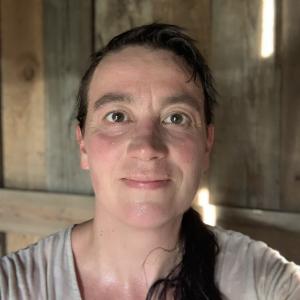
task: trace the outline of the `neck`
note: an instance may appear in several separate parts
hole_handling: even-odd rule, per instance
[[[179,233],[181,222],[181,217],[171,221],[168,223],[156,228],[137,228],[124,224],[107,214],[101,212],[101,216],[96,214],[94,220],[85,225],[84,234],[86,241],[80,243],[87,246],[79,252],[85,253],[86,260],[84,264],[88,270],[97,270],[97,274],[95,274],[100,281],[104,280],[116,283],[120,283],[125,289],[136,289],[137,286],[145,291],[158,279],[166,276],[180,261]]]
[[[104,265],[123,281],[130,280],[130,278],[145,276],[145,282],[150,285],[158,278],[167,274],[174,266],[174,264],[178,258],[178,239],[181,219],[177,219],[156,228],[144,228],[142,229],[129,226],[112,218],[105,219],[105,216],[101,215],[101,218],[95,218],[92,228],[92,232],[94,253],[98,258],[99,264]]]

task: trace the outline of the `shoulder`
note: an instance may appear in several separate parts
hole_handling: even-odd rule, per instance
[[[218,244],[220,248],[220,256],[227,255],[234,252],[236,256],[239,253],[244,254],[250,252],[255,256],[259,256],[265,250],[272,250],[263,242],[254,240],[248,236],[236,231],[228,230],[218,227],[210,227],[216,237]],[[273,252],[279,253],[273,249]]]
[[[272,300],[287,299],[292,300],[300,299],[300,268],[295,263],[289,262],[277,251],[267,246],[264,242],[256,241],[241,233],[223,229],[216,227],[210,228],[214,233],[220,248],[217,265],[217,279],[223,290],[232,295],[230,299],[239,299],[233,295],[239,290],[240,296],[243,295],[248,299],[268,299]]]
[[[7,255],[0,258],[0,266],[1,270],[7,270],[12,265],[25,265],[30,262],[37,264],[45,264],[55,256],[60,253],[66,246],[66,242],[69,234],[70,228],[68,228],[48,236],[38,241],[38,242],[18,251],[10,253]]]
[[[35,290],[43,295],[42,286],[48,284],[48,279],[50,274],[57,273],[57,269],[61,268],[64,259],[67,259],[66,253],[68,250],[68,239],[71,231],[71,227],[51,235],[26,248],[9,254],[0,258],[0,299],[14,298],[19,299],[30,299],[30,291]]]

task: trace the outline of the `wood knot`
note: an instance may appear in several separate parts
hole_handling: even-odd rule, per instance
[[[31,66],[25,66],[22,73],[22,77],[26,80],[24,81],[32,81],[34,79],[35,75],[35,69]]]
[[[30,82],[34,80],[39,67],[39,63],[36,57],[33,53],[24,53],[23,55],[19,57],[19,62],[21,67],[20,74],[21,78],[27,82]]]

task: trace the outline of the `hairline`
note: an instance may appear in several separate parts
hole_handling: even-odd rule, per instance
[[[148,42],[143,43],[145,44],[141,44],[135,43],[122,45],[122,46],[116,49],[109,50],[101,56],[100,60],[97,62],[95,67],[91,71],[89,75],[86,87],[86,102],[87,106],[86,108],[88,113],[90,98],[89,94],[90,88],[91,83],[95,75],[97,69],[106,57],[112,56],[115,54],[119,53],[128,48],[144,48],[155,51],[163,51],[168,53],[173,56],[175,63],[182,67],[189,73],[190,77],[186,82],[193,80],[194,84],[199,88],[200,92],[200,96],[203,100],[200,104],[203,111],[204,117],[206,120],[205,112],[204,114],[205,98],[204,89],[203,85],[201,81],[198,77],[194,77],[192,67],[189,65],[184,57],[181,57],[171,49],[169,48],[157,45],[154,45]],[[206,124],[207,126],[210,124]]]

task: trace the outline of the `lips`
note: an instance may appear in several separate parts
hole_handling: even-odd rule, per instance
[[[169,185],[171,181],[169,178],[121,178],[122,182],[126,184],[127,186],[131,188],[146,189],[156,189],[163,188]]]

